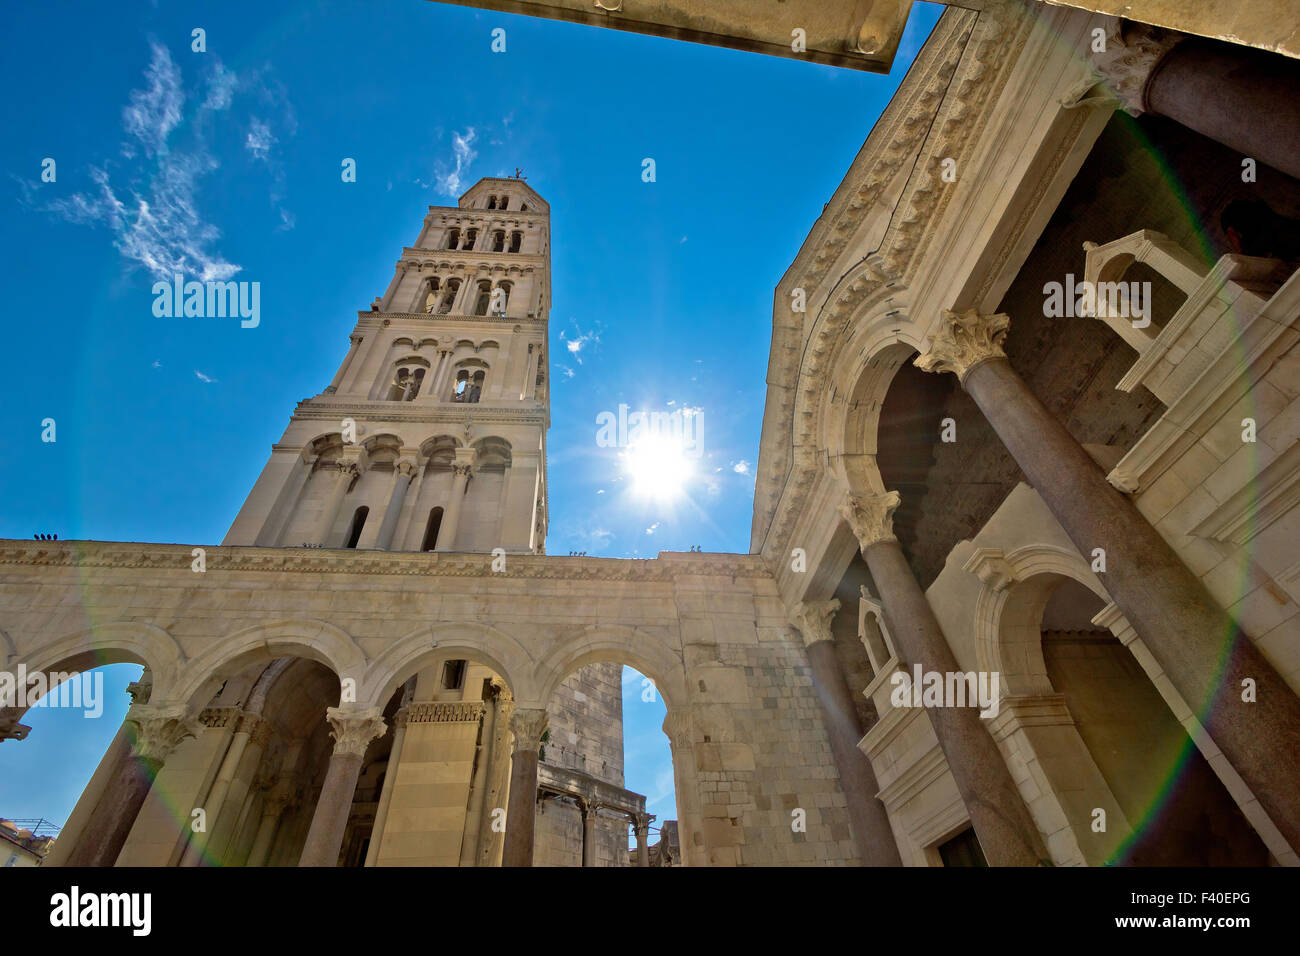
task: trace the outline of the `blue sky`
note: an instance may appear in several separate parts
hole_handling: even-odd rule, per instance
[[[40,531],[68,538],[213,544],[221,540],[297,402],[330,384],[360,309],[385,290],[401,249],[415,240],[427,205],[449,205],[481,176],[511,175],[518,166],[552,209],[550,553],[644,558],[664,550],[747,551],[774,289],[941,10],[916,4],[891,77],[692,44],[415,0],[91,4],[48,0],[7,9],[0,70],[7,94],[7,135],[0,141],[2,290],[11,315],[0,360],[0,425],[7,437],[8,466],[0,471],[0,537],[29,538]],[[0,815],[63,818],[81,784],[116,727],[121,710],[97,736],[50,710],[24,745],[0,744]],[[674,502],[631,495],[617,450],[596,446],[596,416],[624,404],[646,410],[702,409],[704,453]],[[244,330],[236,319],[155,319],[151,284],[173,264],[261,284],[261,323]],[[661,793],[668,747],[651,708],[630,692],[627,703],[628,787]],[[341,181],[344,158],[356,159],[357,182]],[[56,420],[57,442],[40,441],[45,418]],[[506,52],[493,53],[491,31],[506,30]],[[194,28],[206,30],[206,53],[191,50]],[[644,158],[655,159],[656,182],[641,180]],[[44,159],[55,160],[56,181],[40,181]]]

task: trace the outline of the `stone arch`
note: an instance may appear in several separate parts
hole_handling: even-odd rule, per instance
[[[562,682],[582,667],[595,663],[614,662],[634,667],[654,682],[669,709],[686,707],[688,703],[684,662],[679,652],[667,645],[664,641],[634,627],[615,625],[589,625],[561,638],[537,666],[539,699],[545,705]]]
[[[382,708],[404,681],[422,669],[445,659],[454,659],[459,655],[489,666],[501,676],[517,701],[528,702],[540,699],[534,674],[535,662],[529,651],[514,637],[488,625],[473,622],[439,623],[422,627],[394,642],[369,664],[358,687],[358,706]]]
[[[973,631],[979,669],[1000,673],[1004,695],[1014,696],[1055,693],[1049,681],[1043,656],[1040,624],[1045,608],[1057,586],[1065,579],[1072,579],[1085,586],[1107,605],[1111,600],[1095,573],[1078,553],[1055,545],[1035,544],[1021,547],[1007,554],[995,549],[979,548],[963,566],[981,579],[983,585],[976,600]]]
[[[214,642],[210,649],[187,662],[176,687],[175,700],[200,709],[225,679],[259,661],[270,662],[283,657],[307,658],[321,663],[341,678],[351,678],[362,684],[366,667],[366,656],[348,633],[333,624],[313,619],[289,619],[243,628]]]
[[[153,679],[153,701],[166,700],[176,685],[185,660],[182,650],[170,633],[162,628],[143,622],[122,621],[105,624],[71,634],[39,646],[24,654],[11,654],[11,660],[15,669],[21,665],[29,672],[86,671],[100,666],[121,663],[136,663],[149,668]]]

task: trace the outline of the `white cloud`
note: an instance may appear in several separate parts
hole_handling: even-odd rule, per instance
[[[732,471],[739,474],[749,474],[751,466],[749,462],[743,459],[732,464]]]
[[[194,373],[199,380],[205,383],[213,383],[217,382],[217,378],[211,377],[196,369]]]
[[[151,367],[156,369],[162,367],[162,363],[158,360],[154,360]]]
[[[151,62],[145,73],[147,84],[144,89],[131,91],[129,105],[123,109],[124,130],[140,141],[150,156],[165,152],[170,132],[181,122],[184,97],[181,88],[180,72],[173,62],[167,49],[159,43],[151,42]]]
[[[658,527],[660,526],[661,522],[656,522],[649,527],[645,529],[645,534],[650,535],[654,534]]]
[[[254,116],[250,121],[250,125],[245,142],[246,149],[257,159],[264,160],[268,158],[271,148],[277,140],[266,123]]]
[[[438,189],[447,196],[458,197],[464,190],[466,180],[464,176],[469,166],[477,156],[477,152],[473,147],[478,135],[475,127],[468,127],[464,134],[452,132],[452,147],[454,168],[448,169],[448,164],[439,162],[435,171],[435,182]]]
[[[216,60],[214,69],[208,81],[208,94],[203,105],[204,109],[212,111],[223,111],[229,108],[233,100],[233,94],[237,84],[237,78],[235,73],[224,66],[220,60]]]

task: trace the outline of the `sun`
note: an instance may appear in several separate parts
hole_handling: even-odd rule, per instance
[[[670,502],[681,496],[694,470],[682,442],[666,436],[648,436],[635,440],[622,455],[626,475],[630,480],[631,491],[638,496],[664,503]]]

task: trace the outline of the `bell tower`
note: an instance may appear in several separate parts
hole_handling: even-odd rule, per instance
[[[428,551],[543,553],[547,523],[546,432],[550,420],[546,350],[550,293],[549,205],[521,178],[483,178],[462,195],[456,207],[430,207],[414,245],[403,249],[387,291],[358,316],[348,351],[328,388],[299,404],[223,543],[229,545]]]

